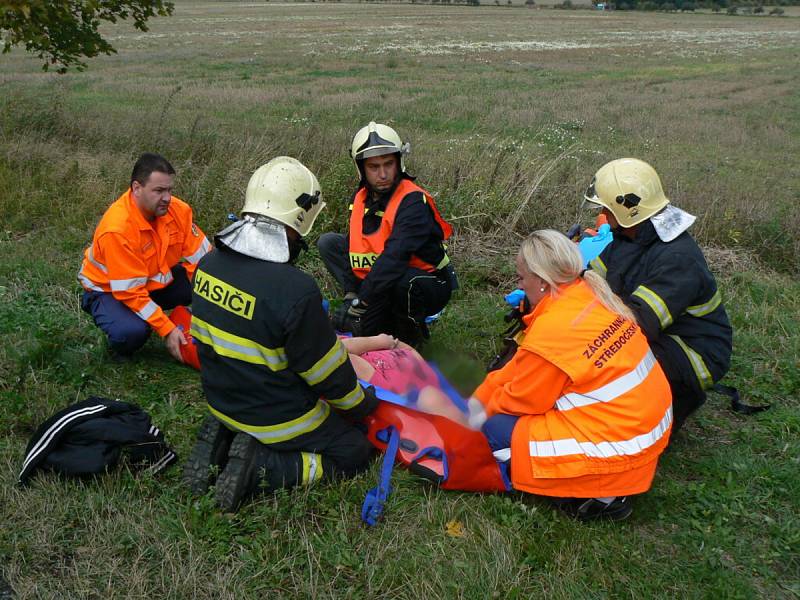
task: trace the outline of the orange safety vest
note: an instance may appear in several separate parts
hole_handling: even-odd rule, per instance
[[[625,495],[646,492],[652,482],[658,457],[668,443],[672,420],[671,392],[667,379],[647,343],[644,333],[637,325],[608,310],[597,300],[588,284],[581,280],[561,288],[558,297],[544,299],[535,309],[520,347],[546,359],[568,375],[569,380],[551,409],[541,414],[522,416],[512,433],[511,456],[512,483],[516,489],[544,495],[573,497]]]
[[[350,219],[349,236],[349,255],[352,271],[360,279],[364,279],[382,252],[386,243],[392,232],[397,212],[405,196],[413,192],[422,192],[424,197],[443,233],[443,241],[452,236],[452,226],[443,219],[436,206],[433,198],[429,193],[409,179],[403,178],[395,189],[384,211],[380,225],[376,231],[370,234],[363,234],[363,220],[366,209],[367,187],[360,188],[354,198]],[[444,258],[437,266],[426,262],[413,254],[408,266],[429,272],[433,272],[446,266],[450,261],[445,252]]]
[[[95,231],[91,245],[86,249],[78,279],[86,290],[111,293],[153,328],[162,337],[170,333],[175,326],[156,303],[150,299],[149,292],[166,287],[173,279],[171,268],[182,261],[190,280],[200,259],[212,249],[203,232],[194,224],[190,206],[176,197],[172,197],[167,214],[150,222],[144,219],[129,189],[107,209]]]

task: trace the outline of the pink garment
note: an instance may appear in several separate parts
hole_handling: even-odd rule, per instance
[[[412,390],[419,390],[428,386],[440,387],[437,375],[425,361],[413,352],[402,348],[397,349],[379,350],[368,352],[361,355],[376,371],[368,382],[376,386],[397,394],[405,394]]]

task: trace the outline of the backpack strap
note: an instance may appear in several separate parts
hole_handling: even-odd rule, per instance
[[[391,477],[397,453],[399,449],[399,431],[395,426],[390,426],[376,433],[376,437],[381,441],[389,440],[382,464],[377,486],[368,491],[363,502],[361,515],[362,521],[373,527],[381,517],[387,500],[391,492]]]

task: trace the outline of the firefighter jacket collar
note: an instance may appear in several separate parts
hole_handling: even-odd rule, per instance
[[[157,217],[152,221],[147,220],[141,211],[132,193],[132,189],[130,187],[125,194],[125,200],[128,213],[134,221],[139,230],[157,230],[159,221],[165,223],[174,220],[172,214],[168,211],[163,217]]]

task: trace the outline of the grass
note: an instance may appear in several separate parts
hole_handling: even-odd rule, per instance
[[[107,30],[120,54],[91,61],[88,72],[60,77],[42,74],[32,58],[13,51],[0,65],[0,415],[0,574],[22,598],[125,597],[497,597],[799,597],[800,588],[799,464],[800,285],[793,278],[798,269],[798,182],[791,158],[800,154],[800,78],[795,65],[800,32],[794,19],[731,18],[714,15],[670,15],[402,5],[178,3],[174,17],[154,21],[148,35],[121,25]],[[716,271],[735,329],[735,352],[728,382],[739,387],[746,401],[772,403],[773,409],[749,418],[731,413],[722,397],[712,396],[663,458],[653,490],[637,500],[631,521],[618,525],[572,523],[535,498],[441,492],[400,470],[384,523],[370,530],[359,524],[360,501],[377,476],[377,467],[349,482],[266,497],[232,516],[216,512],[210,497],[190,498],[175,468],[155,478],[134,475],[124,468],[96,480],[68,481],[44,475],[23,491],[13,486],[28,438],[39,423],[61,407],[92,394],[132,401],[146,409],[183,457],[205,412],[197,374],[170,361],[160,341],[152,339],[132,365],[110,364],[101,335],[79,308],[76,275],[81,252],[105,206],[121,192],[135,157],[144,150],[160,151],[172,159],[179,172],[178,195],[190,201],[205,232],[214,233],[239,206],[251,171],[276,154],[296,155],[319,174],[328,205],[313,234],[345,227],[345,202],[355,182],[347,151],[350,135],[371,118],[392,122],[413,144],[410,166],[457,227],[451,250],[463,284],[426,349],[465,391],[476,385],[504,326],[501,295],[513,285],[512,255],[526,231],[547,226],[565,230],[576,218],[578,201],[594,170],[613,157],[637,155],[655,164],[673,201],[699,216],[694,229]],[[315,252],[302,260],[329,296],[336,293]]]

